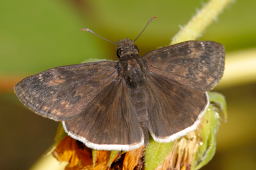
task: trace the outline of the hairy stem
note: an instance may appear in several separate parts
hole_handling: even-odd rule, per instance
[[[185,26],[181,28],[181,29],[173,38],[171,44],[175,44],[181,42],[189,40],[193,40],[198,38],[199,37],[200,37],[207,27],[208,26],[215,20],[216,20],[218,16],[228,4],[229,4],[234,0],[211,0],[203,6],[202,9],[198,10],[197,12]]]

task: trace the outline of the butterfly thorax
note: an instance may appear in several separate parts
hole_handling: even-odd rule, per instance
[[[128,39],[125,39],[118,42],[117,53],[117,55],[119,59],[120,75],[122,75],[125,80],[129,88],[135,88],[140,86],[144,84],[146,77],[146,64],[142,57],[139,55],[139,51],[137,46],[136,46],[132,40]]]

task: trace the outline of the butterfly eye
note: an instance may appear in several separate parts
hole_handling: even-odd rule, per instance
[[[121,47],[120,49],[119,47],[116,52],[116,55],[120,58],[122,51]]]

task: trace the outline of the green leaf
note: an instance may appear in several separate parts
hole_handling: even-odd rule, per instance
[[[213,105],[210,105],[208,108],[206,113],[203,118],[202,122],[202,126],[200,136],[202,139],[202,140],[199,147],[197,151],[196,157],[192,164],[195,170],[199,169],[208,163],[213,157],[215,153],[216,147],[216,132],[218,128],[219,121],[219,117],[217,111],[216,113],[215,109]]]
[[[210,98],[211,103],[207,110],[207,111],[202,120],[202,126],[200,135],[202,139],[202,141],[196,155],[196,159],[194,160],[192,165],[195,170],[199,169],[208,163],[213,157],[215,153],[216,149],[216,134],[220,124],[219,113],[223,113],[226,120],[227,115],[226,108],[226,102],[224,96],[218,93],[214,92],[209,92],[208,94]]]
[[[222,94],[215,92],[208,92],[208,94],[210,98],[210,102],[215,105],[218,109],[218,112],[221,112],[223,114],[224,118],[225,122],[226,121],[228,117],[227,114],[227,104],[225,98]]]
[[[145,157],[145,170],[153,170],[159,166],[164,160],[166,157],[171,151],[173,144],[173,142],[169,143],[157,143],[152,138],[146,148]]]

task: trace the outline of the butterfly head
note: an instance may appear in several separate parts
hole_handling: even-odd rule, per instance
[[[138,56],[139,52],[139,50],[137,46],[135,44],[133,40],[129,39],[124,39],[117,42],[117,49],[116,53],[118,57],[120,60],[132,58],[136,56]]]

